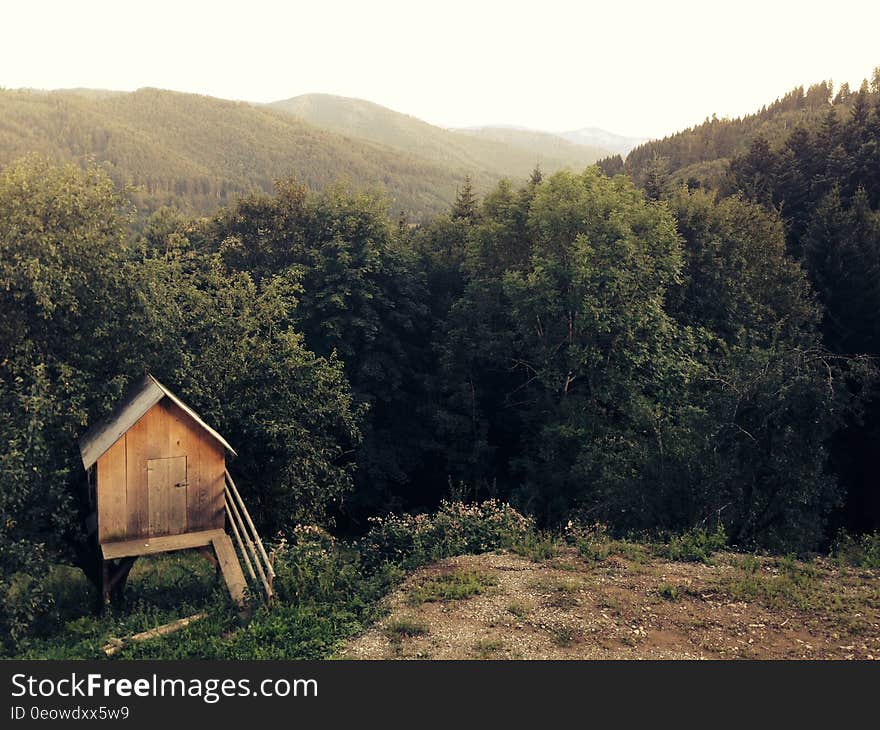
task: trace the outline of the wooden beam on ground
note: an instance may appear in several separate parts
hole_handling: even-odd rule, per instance
[[[215,556],[209,547],[205,546],[198,548],[199,553],[213,566],[219,571],[219,564]]]
[[[141,642],[169,634],[184,628],[194,622],[202,619],[206,617],[207,613],[200,613],[171,622],[149,630],[135,634],[129,637],[120,639],[111,637],[103,648],[104,653],[108,656],[114,655],[125,646],[134,642]]]

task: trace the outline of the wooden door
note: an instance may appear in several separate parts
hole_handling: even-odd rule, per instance
[[[172,457],[147,460],[148,505],[149,519],[149,536],[157,536],[183,533],[187,531],[186,517],[187,495],[187,456]]]

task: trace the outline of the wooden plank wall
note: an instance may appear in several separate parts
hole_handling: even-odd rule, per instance
[[[223,503],[225,460],[224,448],[205,432],[189,415],[166,398],[154,406],[98,460],[97,482],[99,541],[104,542],[149,537],[149,514],[147,460],[187,455],[186,510],[177,509],[172,517],[173,525],[171,533],[176,534],[192,531],[224,528],[225,515]]]
[[[127,467],[126,448],[126,439],[124,435],[97,461],[97,475],[96,492],[99,515],[98,524],[98,538],[101,543],[125,539],[128,532],[127,511],[126,472]]]

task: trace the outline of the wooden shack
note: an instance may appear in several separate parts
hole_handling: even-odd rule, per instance
[[[229,443],[194,411],[150,374],[121,400],[107,418],[90,428],[79,441],[83,464],[89,476],[90,496],[95,506],[95,531],[101,554],[105,603],[113,586],[125,578],[136,557],[175,550],[197,549],[218,566],[234,599],[241,604],[247,582],[241,569],[244,564],[253,582],[271,598],[272,567],[258,534],[226,467],[226,454],[236,455]],[[236,545],[226,531],[228,525]]]

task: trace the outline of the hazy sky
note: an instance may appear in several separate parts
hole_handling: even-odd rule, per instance
[[[857,83],[880,63],[880,2],[786,2],[741,0],[724,2],[596,2],[441,0],[418,2],[312,0],[308,2],[150,0],[146,2],[82,0],[1,0],[0,5],[0,86],[51,88],[83,86],[127,90],[150,86],[253,101],[271,101],[309,92],[322,92],[365,98],[443,126],[507,123],[557,131],[593,125],[623,134],[659,136],[702,121],[709,114],[736,116],[753,111],[795,86],[825,79]]]

